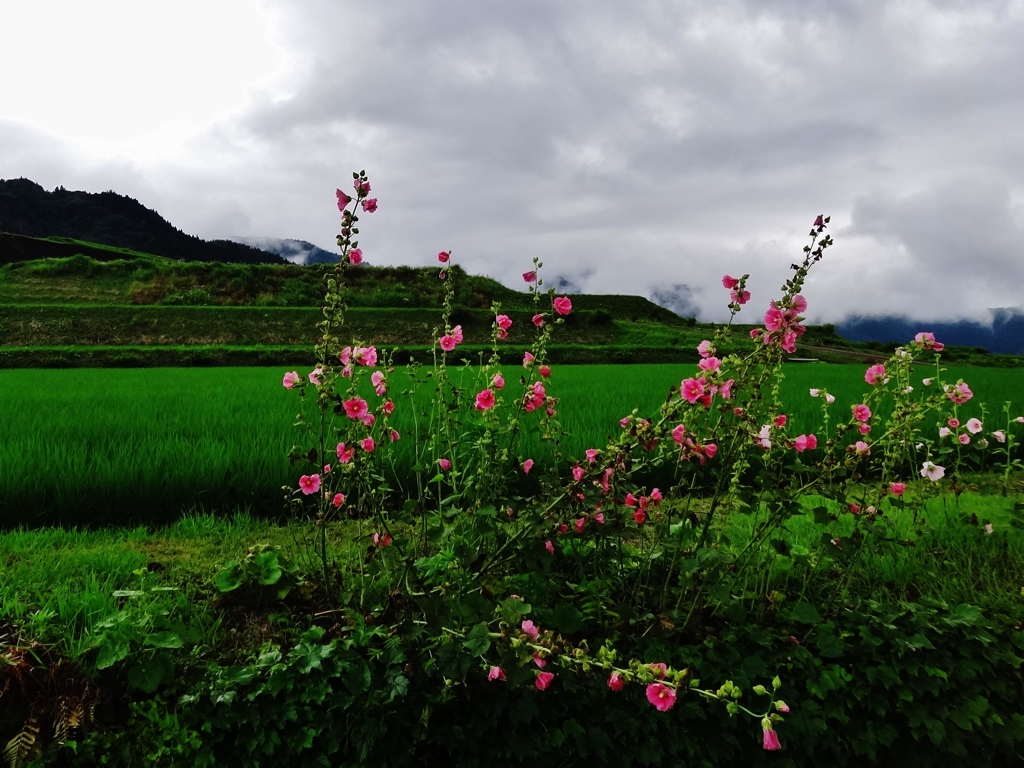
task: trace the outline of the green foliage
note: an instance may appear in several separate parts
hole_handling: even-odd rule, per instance
[[[235,560],[229,561],[215,579],[215,585],[223,593],[232,593],[233,598],[245,605],[264,605],[283,600],[295,589],[304,586],[305,581],[300,575],[298,566],[294,565],[281,553],[268,544],[258,544],[249,548],[245,558],[240,561]]]

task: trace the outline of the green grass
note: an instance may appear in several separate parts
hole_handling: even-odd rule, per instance
[[[188,507],[221,512],[245,509],[261,515],[274,515],[283,508],[282,485],[294,485],[299,474],[284,458],[299,436],[292,425],[301,400],[280,385],[284,369],[250,368],[154,369],[0,370],[0,520],[1,525],[144,523],[173,521]],[[556,366],[548,389],[559,399],[559,419],[566,431],[561,447],[565,456],[580,457],[587,448],[604,446],[619,430],[618,420],[636,407],[641,415],[652,415],[678,381],[693,370],[691,365],[605,366]],[[826,388],[837,396],[833,418],[844,419],[866,389],[862,366],[795,365],[786,367],[782,401],[790,403],[791,435],[818,430],[822,401],[808,396],[809,387]],[[987,428],[998,428],[990,415],[998,413],[1005,401],[1014,401],[1014,414],[1024,413],[1024,392],[1019,371],[994,369],[951,369],[946,376],[966,379],[977,394],[962,410],[962,419],[989,413]],[[408,485],[413,458],[414,417],[429,413],[429,387],[414,401],[400,394],[406,387],[400,370],[390,384],[398,407],[392,421],[404,438],[396,445],[397,483]],[[517,446],[518,455],[541,457],[549,450],[528,433]],[[519,367],[504,368],[509,383],[502,397],[517,397]],[[476,385],[471,377],[466,383],[472,397]],[[935,434],[930,424],[924,437]]]

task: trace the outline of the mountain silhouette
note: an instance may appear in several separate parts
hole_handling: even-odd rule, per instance
[[[272,253],[239,243],[223,240],[206,241],[178,230],[155,211],[147,208],[134,199],[111,191],[96,193],[69,191],[60,186],[51,193],[29,179],[20,178],[11,180],[0,180],[0,231],[32,237],[60,237],[71,238],[188,261],[257,263],[285,263],[284,259]]]

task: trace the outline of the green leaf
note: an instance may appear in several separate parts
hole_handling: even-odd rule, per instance
[[[146,693],[152,693],[165,680],[169,681],[173,676],[173,662],[167,654],[159,654],[151,657],[142,659],[129,668],[127,676],[128,684]]]
[[[259,568],[260,574],[258,583],[262,585],[272,585],[277,584],[282,575],[283,571],[279,563],[279,558],[277,552],[270,551],[259,554],[253,558],[254,564]]]
[[[565,634],[573,634],[580,631],[583,626],[583,615],[578,609],[571,605],[567,604],[562,604],[554,609],[549,616],[549,623],[557,630]]]
[[[805,601],[801,601],[794,606],[792,613],[793,620],[805,624],[820,624],[822,621],[821,616],[813,605]]]
[[[96,661],[96,668],[100,670],[108,668],[121,661],[128,656],[130,649],[130,645],[128,639],[123,635],[119,633],[103,634]]]
[[[167,631],[155,632],[147,636],[145,640],[145,644],[158,648],[179,648],[183,646],[183,641],[181,637],[177,632]]]
[[[813,508],[814,522],[820,525],[825,525],[832,521],[832,517],[828,509],[823,506]]]
[[[489,636],[489,629],[486,623],[481,623],[474,626],[467,635],[463,643],[466,649],[471,653],[475,655],[484,655],[490,647],[491,643]]]
[[[215,578],[215,586],[222,592],[229,592],[234,590],[241,586],[244,580],[244,576],[239,562],[235,561],[229,561],[224,568]]]
[[[117,590],[112,593],[112,596],[117,597],[133,597],[140,596],[145,594],[145,592],[140,590]]]

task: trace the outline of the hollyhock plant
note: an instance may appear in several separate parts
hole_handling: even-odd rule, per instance
[[[793,444],[794,449],[798,452],[803,452],[806,450],[814,450],[817,446],[817,438],[814,434],[808,435],[801,434],[794,439]]]
[[[885,365],[877,364],[868,368],[864,377],[866,382],[871,385],[878,385],[884,381],[886,372]]]
[[[966,445],[970,443],[971,439],[970,435],[965,432],[958,435],[957,438],[958,442],[962,445]]]
[[[529,474],[531,469],[534,465],[534,461],[528,458],[522,463],[521,467],[524,474]]]
[[[944,344],[936,341],[933,333],[927,332],[923,332],[916,334],[914,341],[925,349],[929,349],[940,353],[944,348]]]
[[[293,388],[297,384],[301,382],[301,378],[297,371],[292,371],[284,374],[283,383],[284,388],[289,389]]]
[[[446,352],[450,352],[454,350],[457,345],[455,338],[451,335],[447,334],[440,337],[438,343],[441,349]]]
[[[572,307],[571,300],[567,297],[556,297],[553,302],[553,307],[556,313],[563,316],[570,314]]]
[[[973,393],[967,384],[961,381],[954,385],[947,386],[946,391],[947,397],[953,402],[958,405],[963,405],[973,397]]]
[[[375,212],[377,209],[377,198],[369,198],[362,201],[361,205],[364,212],[371,213]]]
[[[734,290],[730,292],[730,298],[734,304],[742,305],[747,303],[750,299],[751,295],[749,291],[743,290],[738,291]]]
[[[523,273],[523,278],[526,283],[535,283],[537,279],[537,273],[534,271],[528,271]]]
[[[998,430],[991,433],[994,439],[1001,444],[1006,442],[1006,434],[1002,430]]]
[[[445,472],[449,471],[451,469],[452,463],[449,458],[440,458],[437,462],[441,470]]]
[[[675,689],[662,683],[652,683],[646,687],[646,698],[655,708],[662,712],[666,712],[674,706],[676,699],[676,693]]]
[[[339,211],[343,211],[351,201],[353,199],[340,189],[336,189],[336,194],[337,204]]]
[[[304,475],[300,477],[299,482],[300,489],[304,495],[310,495],[315,493],[319,490],[321,483],[321,477],[317,474],[312,475]]]
[[[363,257],[362,250],[358,248],[352,248],[348,253],[348,258],[349,262],[353,265],[358,265],[362,263]]]
[[[493,390],[488,388],[483,390],[476,395],[474,408],[479,411],[487,411],[495,407],[495,396]]]
[[[859,404],[852,407],[853,418],[858,421],[865,422],[871,418],[872,413],[869,407],[865,404]]]
[[[616,692],[623,690],[625,682],[621,675],[618,673],[612,673],[609,677],[607,683],[608,688]]]
[[[542,672],[544,671],[538,673],[535,681],[535,686],[538,690],[543,691],[549,687],[555,676],[555,674],[550,672]]]
[[[500,680],[504,681],[507,680],[506,676],[504,672],[501,667],[497,666],[492,666],[488,673],[488,681]]]
[[[545,321],[543,314],[537,314],[533,316],[532,321],[535,326],[539,328],[543,326]]]
[[[354,447],[345,445],[345,443],[338,443],[336,451],[339,462],[343,464],[350,462],[354,456]]]
[[[770,720],[764,719],[763,736],[763,748],[768,751],[777,751],[781,749],[781,744],[776,731],[772,728]]]
[[[344,504],[346,496],[341,493],[337,493],[333,496],[332,503],[334,507],[339,508]]]
[[[348,418],[355,420],[363,418],[368,412],[368,404],[363,398],[353,397],[343,402],[343,407]]]
[[[491,387],[497,390],[502,390],[505,385],[505,381],[501,373],[499,372],[492,377],[490,384]]]
[[[734,289],[739,284],[739,280],[735,278],[728,275],[724,275],[722,279],[722,284],[725,289],[730,290]]]
[[[448,263],[450,259],[451,255],[451,251],[442,251],[438,253],[437,258],[440,263]]]
[[[365,451],[369,453],[374,451],[376,446],[373,437],[365,437],[360,443],[360,447]]]
[[[522,631],[529,637],[531,641],[536,642],[539,637],[539,630],[533,621],[527,619],[522,622],[521,627]]]
[[[906,489],[906,484],[901,482],[894,482],[890,484],[889,490],[891,494],[897,496],[902,496]]]
[[[495,317],[495,322],[498,328],[507,331],[513,324],[511,319],[508,315],[500,314]]]
[[[972,434],[976,434],[980,433],[983,429],[983,424],[978,418],[972,418],[967,421],[965,426],[968,432]]]
[[[935,464],[931,461],[925,461],[922,465],[921,476],[927,478],[932,482],[938,482],[944,476],[945,472],[944,468]]]

